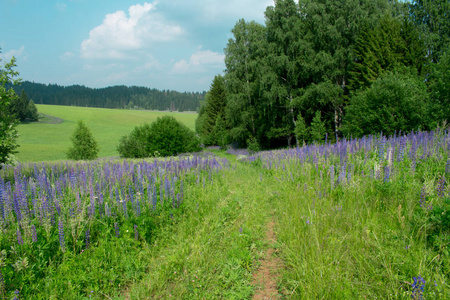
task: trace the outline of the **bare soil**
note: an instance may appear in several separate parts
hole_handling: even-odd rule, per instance
[[[268,229],[266,235],[266,240],[270,245],[264,256],[260,261],[260,266],[256,272],[253,276],[254,278],[253,283],[258,289],[253,297],[253,300],[267,300],[280,299],[281,295],[278,293],[277,284],[277,280],[279,276],[279,270],[282,266],[282,260],[278,257],[276,255],[277,250],[273,246],[276,242],[276,236],[274,232],[274,227],[275,223],[272,219],[267,225]]]

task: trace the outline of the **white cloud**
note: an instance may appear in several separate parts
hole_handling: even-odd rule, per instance
[[[61,60],[66,61],[67,61],[73,58],[74,56],[75,58],[75,54],[72,52],[68,51],[66,52],[62,55],[60,57]]]
[[[244,1],[240,0],[231,0],[227,1],[217,0],[212,1],[210,0],[202,0],[202,5],[204,12],[204,17],[209,19],[232,18],[237,20],[244,17],[247,21],[254,20],[264,20],[264,12],[267,6],[274,5],[274,0],[248,0]]]
[[[61,12],[65,12],[67,8],[67,5],[64,3],[58,3],[60,2],[56,3],[56,9]]]
[[[206,70],[204,69],[211,68],[215,68],[219,67],[223,65],[225,56],[222,54],[208,50],[203,51],[199,50],[190,56],[189,62],[185,60],[181,60],[175,63],[171,72],[181,74],[193,72],[202,72]]]
[[[102,24],[90,31],[89,38],[83,41],[81,45],[81,57],[86,59],[93,58],[104,58],[119,59],[132,58],[133,51],[143,49],[151,46],[156,42],[163,42],[173,40],[182,34],[183,30],[180,26],[169,24],[161,14],[155,12],[155,7],[158,2],[148,3],[147,2],[142,5],[139,4],[131,6],[128,11],[129,15],[128,17],[125,12],[121,11],[106,15]]]
[[[0,59],[4,61],[5,62],[9,62],[13,56],[16,58],[22,57],[24,52],[25,48],[26,47],[22,46],[17,50],[13,50],[15,49],[9,51],[5,53],[0,53]]]

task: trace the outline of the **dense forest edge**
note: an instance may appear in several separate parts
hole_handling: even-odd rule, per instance
[[[327,0],[307,1],[281,0],[266,8],[264,24],[242,19],[237,22],[225,49],[225,73],[215,77],[200,109],[196,129],[205,145],[247,147],[253,150],[280,148],[313,143],[334,142],[344,137],[361,137],[365,135],[382,133],[387,135],[445,127],[450,117],[450,53],[449,49],[450,33],[450,3],[446,1],[356,1],[352,0],[338,1]]]
[[[133,86],[113,86],[102,88],[91,88],[81,85],[62,86],[57,84],[46,84],[24,81],[19,85],[14,86],[10,85],[7,87],[13,87],[18,95],[24,90],[28,97],[33,100],[35,104],[42,104],[72,106],[123,109],[135,109],[168,111],[196,111],[198,110],[206,92],[181,92],[169,90],[160,90],[152,88]]]

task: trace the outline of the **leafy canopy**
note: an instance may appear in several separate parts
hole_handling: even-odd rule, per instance
[[[15,128],[16,124],[16,119],[9,112],[9,106],[10,102],[16,100],[18,97],[12,88],[8,89],[6,87],[7,84],[18,84],[20,80],[13,80],[13,78],[19,74],[12,69],[16,66],[14,57],[2,67],[2,60],[0,57],[0,167],[1,169],[1,164],[8,163],[12,154],[16,152],[15,150],[18,146],[16,141],[18,137],[18,134]],[[1,54],[1,47],[0,52]]]
[[[133,131],[128,136],[124,136],[121,140],[117,150],[122,157],[131,158],[135,158],[157,156],[170,156],[190,152],[194,152],[200,150],[200,141],[191,130],[171,116],[166,116],[159,118],[150,125],[146,124],[135,127]]]

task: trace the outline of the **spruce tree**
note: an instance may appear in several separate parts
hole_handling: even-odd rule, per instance
[[[94,139],[92,134],[88,127],[85,125],[83,121],[79,120],[76,128],[71,138],[73,145],[68,151],[67,154],[68,159],[79,160],[90,160],[94,159],[98,157],[98,153],[99,151],[97,143]]]
[[[321,113],[320,111],[316,111],[315,116],[311,124],[311,136],[312,140],[320,143],[324,140],[326,132],[325,124],[322,120],[321,117]]]

